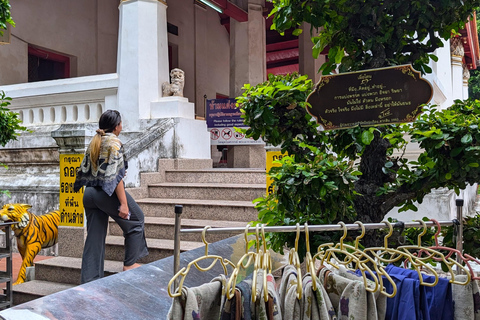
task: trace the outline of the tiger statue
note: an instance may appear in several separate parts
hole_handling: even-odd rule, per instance
[[[50,247],[56,244],[58,239],[58,227],[60,220],[60,212],[56,211],[50,212],[44,215],[38,216],[27,211],[31,206],[27,204],[6,204],[0,211],[0,219],[6,222],[19,222],[16,224],[12,225],[12,229],[17,239],[17,246],[22,258],[22,264],[16,281],[13,285],[19,284],[25,282],[26,276],[26,268],[33,265],[33,260],[42,248]]]

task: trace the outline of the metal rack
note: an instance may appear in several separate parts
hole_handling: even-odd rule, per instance
[[[11,230],[11,226],[19,222],[7,222],[5,223],[0,223],[0,227],[5,233],[5,246],[0,248],[0,259],[6,259],[6,263],[5,270],[0,270],[0,283],[4,283],[3,294],[0,294],[0,309],[4,309],[12,307],[13,303],[12,280],[12,251]]]
[[[181,229],[181,214],[183,210],[183,206],[179,205],[175,205],[175,214],[174,257],[174,275],[179,271],[180,251],[180,233],[200,233],[204,231],[204,228]],[[463,199],[456,199],[457,213],[457,219],[450,221],[438,221],[441,226],[448,226],[457,225],[457,234],[456,249],[463,253],[463,234],[462,213],[464,201]],[[342,231],[344,227],[337,224],[332,225],[309,225],[308,228],[309,232],[322,231]],[[264,227],[264,232],[297,232],[297,226],[270,226]],[[231,233],[235,232],[242,233],[248,229],[236,227],[234,228],[210,228],[204,232],[209,233]],[[391,224],[395,228],[422,227],[422,222],[414,221],[403,222],[399,221]],[[366,223],[364,225],[365,229],[381,229],[387,227],[385,223]],[[347,230],[359,230],[362,228],[357,224],[346,224]],[[434,222],[430,221],[425,221],[426,227],[433,227],[437,225]],[[256,231],[256,227],[249,227],[247,233],[253,233]],[[304,232],[305,228],[302,224],[300,227],[300,232]]]

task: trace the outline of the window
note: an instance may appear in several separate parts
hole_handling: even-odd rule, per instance
[[[70,57],[68,56],[31,46],[28,46],[28,82],[29,82],[70,78]]]

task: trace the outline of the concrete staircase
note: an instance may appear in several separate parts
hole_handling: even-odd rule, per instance
[[[180,160],[160,159],[159,164],[159,172],[141,174],[141,187],[127,190],[135,198],[145,214],[145,230],[149,255],[138,262],[147,263],[173,255],[174,241],[174,205],[183,205],[182,228],[225,227],[244,227],[249,222],[257,219],[257,212],[253,205],[252,200],[265,194],[265,171],[257,169],[211,169],[211,160]],[[35,280],[14,287],[14,305],[15,305],[66,289],[80,284],[80,275],[81,257],[63,257],[59,256],[35,263]],[[122,271],[124,251],[122,231],[115,222],[111,219],[106,242],[105,276]],[[180,251],[188,251],[202,246],[201,234],[182,234]],[[208,242],[214,242],[235,234],[216,234],[207,236]]]

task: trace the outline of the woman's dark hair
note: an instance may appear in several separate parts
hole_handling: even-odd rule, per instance
[[[99,130],[97,130],[97,133],[93,138],[90,144],[90,156],[92,163],[93,168],[95,171],[98,165],[97,162],[99,158],[101,142],[101,137],[106,133],[112,132],[117,126],[121,121],[121,117],[120,113],[116,110],[106,110],[101,116],[99,120]]]
[[[102,129],[106,132],[112,132],[121,121],[121,117],[120,113],[116,110],[106,110],[101,116],[99,120],[99,129]]]

